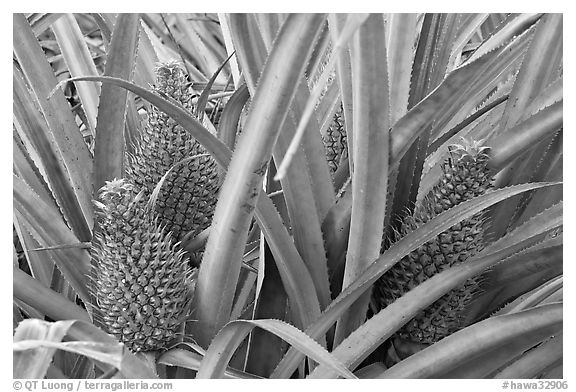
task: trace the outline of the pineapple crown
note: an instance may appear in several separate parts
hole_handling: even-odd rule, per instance
[[[156,82],[154,87],[156,91],[166,94],[170,97],[180,101],[182,96],[187,91],[191,91],[191,84],[188,82],[186,73],[182,65],[177,60],[170,60],[165,62],[161,62],[157,64],[155,70],[156,78]]]
[[[143,190],[137,193],[134,185],[124,179],[116,179],[116,178],[111,181],[106,181],[105,185],[98,190],[98,200],[94,200],[93,202],[97,208],[97,213],[110,216],[121,215],[125,213],[133,206],[138,205],[144,195]]]
[[[466,161],[477,162],[486,162],[489,158],[488,151],[490,147],[485,145],[485,139],[478,140],[468,139],[461,137],[462,144],[452,144],[449,146],[449,150],[453,157],[462,162]]]

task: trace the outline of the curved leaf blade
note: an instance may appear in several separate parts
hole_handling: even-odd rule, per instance
[[[326,266],[326,254],[320,226],[320,219],[333,201],[334,196],[328,167],[324,155],[324,148],[315,122],[310,122],[306,132],[310,134],[303,146],[299,146],[295,153],[298,158],[288,170],[287,175],[282,178],[281,183],[296,247],[309,270],[315,285],[321,308],[325,308],[330,300],[329,282]],[[257,31],[251,31],[251,43],[254,47],[244,47],[241,62],[248,81],[247,85],[253,96],[256,88],[252,81],[259,80],[266,53],[265,45],[271,44],[278,22],[274,17],[263,16],[260,20],[267,25],[262,35]],[[309,99],[308,86],[301,74],[297,82],[295,95],[290,107],[290,112],[278,136],[273,152],[274,161],[277,165],[285,157],[294,134],[296,125],[303,109]]]
[[[20,270],[15,268],[13,271],[13,297],[33,307],[54,320],[80,320],[90,322],[90,319],[86,311],[64,297],[60,294],[48,288],[29,275]]]
[[[374,260],[380,255],[386,205],[386,197],[388,184],[389,138],[390,119],[389,115],[390,105],[388,83],[388,72],[385,40],[384,33],[385,29],[383,16],[379,14],[371,14],[358,30],[351,44],[352,49],[354,142],[355,170],[352,177],[352,205],[350,235],[343,282],[343,287],[347,286]],[[363,295],[345,314],[338,323],[336,331],[335,344],[337,344],[364,321],[370,295]],[[381,82],[374,84],[375,79]]]
[[[181,367],[197,371],[200,367],[203,357],[202,355],[191,351],[180,349],[171,349],[162,355],[158,360],[158,364]],[[258,379],[262,378],[252,374],[244,372],[231,368],[227,368],[224,373],[223,378],[230,379]]]
[[[100,189],[107,181],[123,177],[124,151],[125,147],[124,130],[127,108],[127,100],[128,96],[126,90],[110,84],[105,84],[102,89],[98,111],[95,142],[93,183],[95,190]],[[140,19],[138,14],[119,14],[115,23],[111,41],[108,49],[106,65],[104,74],[110,76],[128,80],[132,75],[135,63]]]
[[[563,44],[562,35],[563,18],[562,14],[544,14],[538,22],[529,48],[524,58],[501,121],[502,130],[515,126],[524,114],[526,109],[538,94],[556,78],[558,68],[562,63]]]
[[[563,360],[563,333],[551,338],[536,348],[529,351],[512,363],[507,366],[492,377],[496,379],[529,379],[537,377],[539,374],[555,363]]]
[[[51,210],[47,204],[43,202],[33,190],[19,178],[14,176],[13,180],[14,200],[15,208],[27,224],[31,233],[43,247],[55,246],[65,244],[74,244],[80,242],[67,226],[60,216],[57,211]],[[89,270],[89,256],[85,249],[70,248],[72,249],[54,250],[56,264],[76,292],[85,303],[89,303],[89,295],[86,284],[86,277]]]
[[[224,327],[213,340],[204,357],[196,378],[222,378],[228,363],[236,349],[253,328],[257,326],[270,332],[280,337],[293,346],[313,359],[320,363],[325,364],[336,371],[342,376],[346,378],[357,378],[339,362],[333,359],[331,355],[315,341],[296,328],[279,320],[270,319],[266,320],[239,320],[231,322]]]
[[[384,372],[380,378],[482,378],[494,371],[511,359],[528,349],[562,330],[563,320],[562,304],[550,304],[509,315],[493,317],[468,327],[413,355]],[[461,349],[466,346],[466,350]]]
[[[317,83],[299,119],[298,125],[291,142],[282,161],[278,166],[278,170],[274,180],[280,180],[286,175],[288,167],[291,163],[302,140],[304,132],[307,130],[307,126],[314,113],[314,108],[327,81],[329,73],[325,72]],[[364,14],[350,14],[347,18],[344,26],[334,45],[333,54],[326,65],[326,69],[331,69],[339,53],[349,40],[353,34],[364,22],[368,16]]]
[[[285,119],[299,79],[306,65],[306,61],[314,40],[322,25],[325,15],[309,14],[304,15],[290,14],[278,35],[276,44],[270,55],[260,78],[252,104],[252,110],[248,116],[245,128],[239,141],[220,192],[220,196],[215,210],[211,228],[211,232],[200,269],[195,295],[195,313],[198,319],[198,342],[202,345],[207,345],[220,328],[229,320],[233,298],[251,218],[261,189],[263,176],[266,170],[278,134]]]
[[[90,54],[83,35],[77,22],[72,14],[65,14],[52,24],[52,28],[71,76],[90,75],[98,75],[98,71]],[[84,82],[80,82],[76,84],[78,95],[82,103],[82,107],[88,120],[88,125],[93,133],[96,126],[96,122],[100,92],[100,86]]]
[[[408,109],[408,103],[412,65],[414,59],[413,40],[416,35],[417,14],[413,13],[405,13],[401,14],[393,14],[389,15],[390,27],[390,35],[387,40],[387,50],[389,78],[390,84],[390,107],[391,125],[395,124],[399,119],[405,115]]]
[[[222,112],[217,128],[217,137],[232,151],[234,150],[236,142],[236,136],[238,132],[240,117],[245,105],[248,101],[250,97],[249,91],[246,84],[242,84],[229,99]]]
[[[56,347],[50,347],[49,343],[62,341],[73,321],[63,321],[52,323],[36,319],[28,319],[21,322],[14,333],[13,354],[13,372],[14,378],[29,379],[40,379],[44,378],[54,355],[56,351]],[[45,346],[30,344],[25,344],[35,339],[38,343],[42,342],[46,342]]]
[[[490,161],[490,166],[495,170],[499,170],[509,163],[515,158],[528,151],[540,141],[552,135],[562,127],[563,123],[563,100],[559,101],[543,109],[536,114],[521,122],[512,128],[494,137],[489,143],[492,147],[491,153],[493,158]]]
[[[499,29],[479,47],[467,61],[468,62],[472,62],[489,52],[499,47],[512,38],[521,34],[532,26],[541,18],[542,14],[535,14],[524,14],[518,15],[507,23],[502,23],[500,29]]]
[[[78,237],[82,240],[90,240],[91,236],[90,230],[92,223],[92,185],[86,173],[91,173],[92,167],[92,159],[89,151],[76,124],[69,105],[62,91],[57,91],[49,98],[50,93],[58,83],[53,71],[28,22],[22,14],[13,14],[13,44],[15,55],[28,83],[35,95],[50,132],[50,136],[54,141],[59,151],[59,157],[64,163],[71,189],[80,207],[73,215],[79,219],[69,221],[74,223],[73,229]]]
[[[34,163],[42,173],[42,180],[38,179],[29,185],[37,185],[40,180],[42,184],[46,181],[46,186],[36,187],[45,202],[50,204],[58,214],[62,213],[64,218],[77,236],[85,240],[90,239],[90,232],[88,226],[88,219],[83,214],[82,209],[69,176],[66,160],[52,137],[46,122],[34,103],[35,99],[29,92],[17,69],[14,69],[13,78],[13,111],[15,127],[19,136],[24,145],[18,148],[26,148],[25,156],[36,157]],[[58,207],[53,204],[56,200]]]

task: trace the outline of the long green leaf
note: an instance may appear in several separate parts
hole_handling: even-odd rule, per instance
[[[278,169],[275,179],[278,180],[285,176],[287,169],[296,153],[298,147],[302,141],[303,135],[308,128],[307,126],[313,115],[315,106],[325,85],[327,80],[320,80],[316,85],[303,111],[301,116],[293,138],[290,145],[287,150],[284,158]],[[345,26],[344,26],[341,34],[335,42],[333,49],[334,55],[331,56],[326,66],[327,70],[332,68],[332,62],[336,60],[336,56],[349,40],[354,32],[366,19],[368,15],[358,14],[352,14],[348,16]],[[322,78],[328,78],[328,73],[324,73]]]
[[[230,150],[188,112],[180,106],[174,104],[163,98],[154,92],[136,85],[123,79],[105,76],[85,76],[68,79],[70,81],[88,81],[109,83],[123,88],[138,95],[164,112],[185,129],[192,133],[193,137],[207,149],[210,154],[214,157],[221,166],[227,167],[230,161],[231,155]]]
[[[391,162],[396,162],[403,156],[413,142],[423,130],[434,118],[446,108],[457,104],[462,96],[466,93],[468,85],[470,79],[476,78],[484,72],[487,66],[496,54],[491,53],[466,66],[461,67],[450,73],[442,83],[414,107],[392,127],[391,134]]]
[[[332,203],[334,198],[331,179],[326,161],[324,157],[324,149],[316,124],[310,122],[307,130],[312,136],[307,138],[306,144],[298,148],[296,152],[298,158],[290,168],[286,176],[282,178],[281,183],[292,229],[292,233],[297,248],[307,266],[314,281],[319,301],[322,309],[326,307],[330,299],[328,276],[326,266],[326,255],[320,225],[320,220]],[[291,113],[284,123],[273,151],[274,162],[278,165],[285,156],[295,132],[295,127],[301,115],[301,112],[309,97],[307,85],[302,77],[300,77],[291,107]],[[267,37],[259,36],[257,32],[251,32],[252,42],[256,47],[244,47],[240,61],[248,81],[247,85],[253,96],[256,88],[250,81],[258,80],[260,71],[264,65],[263,58],[266,53],[263,48],[266,43],[271,43],[275,31],[270,30]],[[277,23],[271,22],[269,28]]]
[[[45,247],[68,244],[74,244],[80,242],[69,229],[63,221],[57,211],[51,210],[19,177],[14,177],[13,181],[14,199],[14,207],[28,225],[27,228],[40,244]],[[86,285],[86,277],[89,270],[89,255],[85,250],[74,248],[61,250],[54,250],[54,260],[59,269],[83,301],[87,304],[89,296]]]
[[[491,378],[500,379],[529,379],[537,377],[551,365],[563,360],[563,334],[558,334],[534,349],[529,351],[497,373]]]
[[[217,128],[217,134],[219,139],[233,152],[236,142],[236,138],[239,128],[239,123],[242,111],[250,96],[247,86],[244,84],[239,87],[229,99],[222,112]]]
[[[335,193],[327,162],[325,158],[325,148],[321,138],[321,131],[318,119],[313,118],[309,123],[302,139],[302,148],[306,157],[307,167],[311,183],[312,191],[317,210],[318,215],[320,222],[324,219],[328,211],[335,202]],[[291,110],[294,130],[298,121],[302,116],[305,106],[309,99],[310,94],[305,85],[301,83],[298,88]]]
[[[542,306],[519,313],[491,318],[459,331],[422,351],[408,358],[384,372],[381,378],[480,378],[484,377],[521,353],[562,330],[562,304],[552,304]]]
[[[524,120],[529,117],[535,114],[546,107],[550,106],[552,104],[561,100],[563,96],[563,77],[560,77],[551,83],[545,88],[541,90],[538,94],[532,101],[530,105],[524,111],[523,116],[520,120]]]
[[[146,353],[135,354],[125,348],[121,352],[121,358],[120,367],[116,376],[119,378],[140,379],[157,379],[158,377],[150,362],[146,357]],[[121,344],[110,335],[90,323],[80,321],[76,321],[67,332],[70,339],[80,342],[87,342],[102,343],[108,346],[118,346]],[[104,370],[110,369],[110,365],[99,362],[94,362]],[[118,361],[114,358],[114,364]]]
[[[330,295],[326,262],[326,254],[320,226],[320,221],[335,198],[328,167],[324,155],[324,149],[316,122],[312,121],[308,125],[307,131],[310,135],[296,152],[298,159],[281,181],[282,188],[292,229],[292,234],[297,248],[308,268],[314,281],[321,309],[325,308],[330,300]],[[296,89],[295,96],[291,106],[291,111],[278,138],[273,154],[276,165],[284,158],[294,134],[296,126],[309,99],[307,84],[302,77]],[[274,17],[260,17],[260,22],[266,26],[262,39],[266,46],[270,47],[281,22]],[[245,73],[259,74],[260,69],[244,69]],[[257,87],[249,85],[252,91]],[[255,75],[250,79],[258,79]]]
[[[127,107],[127,91],[110,84],[105,84],[102,88],[97,120],[93,177],[94,189],[100,189],[106,182],[123,176],[124,153],[125,145],[123,133]],[[105,75],[129,80],[133,72],[135,61],[139,27],[139,14],[120,14],[116,20],[107,56]]]
[[[560,101],[542,110],[535,115],[517,125],[503,134],[496,137],[490,144],[494,146],[492,149],[492,158],[489,165],[496,170],[503,168],[505,164],[509,163],[516,157],[523,153],[537,142],[551,135],[561,128],[563,123],[563,101]]]
[[[319,31],[324,15],[301,15],[291,14],[284,24],[260,78],[252,104],[252,110],[248,116],[244,130],[229,166],[229,170],[222,186],[214,215],[211,234],[207,244],[199,275],[195,296],[195,312],[200,324],[198,340],[201,345],[207,345],[219,329],[229,320],[234,292],[237,281],[248,230],[261,187],[263,178],[274,144],[288,111],[297,83],[304,68],[315,37]]]
[[[322,309],[328,305],[330,297],[326,257],[320,224],[320,214],[317,207],[318,205],[312,184],[314,178],[310,172],[306,153],[303,146],[296,153],[297,160],[288,168],[287,175],[281,180],[282,188],[288,211],[295,244],[298,250],[311,273]],[[288,118],[278,138],[273,155],[277,165],[285,155],[294,131],[294,123]],[[301,80],[300,89],[305,85]],[[328,168],[326,164],[326,174],[328,174]],[[327,178],[331,186],[331,179]]]
[[[160,27],[163,22],[161,21],[161,17],[157,16],[156,21],[151,18],[152,14],[141,14],[143,30],[147,35],[153,48],[154,48],[160,62],[172,61],[175,59],[183,60],[186,69],[191,79],[197,82],[206,82],[209,78],[202,72],[187,58],[182,58],[181,53],[170,35],[165,33],[164,26]]]
[[[482,14],[464,14],[461,23],[458,27],[458,32],[453,44],[449,62],[448,63],[448,69],[453,69],[457,65],[465,46],[471,39],[478,29],[488,18],[489,14],[484,13]]]
[[[136,356],[126,349],[110,335],[97,328],[89,322],[75,320],[73,321],[67,320],[54,323],[49,323],[39,320],[26,320],[27,324],[24,332],[32,330],[34,340],[41,340],[37,342],[29,341],[29,333],[21,334],[17,337],[19,341],[28,340],[15,345],[17,350],[14,355],[26,356],[31,349],[35,352],[46,350],[50,351],[59,348],[89,356],[97,360],[94,364],[104,371],[109,371],[116,367],[120,373],[120,377],[137,379],[148,378],[153,379],[158,377],[142,356]],[[65,336],[68,342],[61,345],[57,343]],[[45,343],[46,337],[51,341]]]
[[[462,220],[500,201],[525,191],[558,184],[550,183],[542,184],[526,184],[493,191],[481,196],[462,203],[457,206],[442,213],[414,231],[410,233],[394,244],[376,260],[332,302],[319,319],[304,331],[314,339],[323,335],[342,314],[365,292],[371,288],[372,284],[390,268],[403,257],[429,240]],[[277,368],[272,376],[282,378],[290,376],[301,359],[301,355],[290,349]]]
[[[515,280],[519,280],[546,269],[562,269],[563,254],[562,237],[546,241],[540,246],[535,246],[529,253],[514,257],[497,266],[488,273],[486,279],[489,288],[513,284]]]
[[[353,152],[353,137],[352,84],[351,61],[349,48],[347,44],[349,37],[349,34],[355,30],[353,26],[357,27],[367,16],[359,15],[353,16],[349,15],[350,19],[344,14],[330,14],[328,19],[331,38],[333,43],[340,43],[339,51],[333,54],[336,58],[336,73],[343,111],[344,121],[346,130],[349,158],[349,164],[350,172],[353,172],[353,165],[354,159]],[[346,30],[347,31],[348,39],[344,39]]]
[[[59,13],[41,13],[39,14],[31,14],[28,18],[33,31],[36,36],[38,36],[51,26],[51,24],[58,20],[63,14]]]
[[[328,213],[322,224],[322,229],[324,236],[328,262],[328,267],[331,277],[332,293],[336,294],[340,292],[341,286],[338,290],[334,290],[334,284],[338,281],[333,276],[342,264],[343,266],[345,259],[345,253],[349,240],[351,217],[352,193],[349,187],[341,196]]]
[[[227,54],[229,55],[235,51],[230,28],[230,24],[226,14],[220,13],[218,15],[218,19],[220,23],[220,26],[223,37],[223,39]],[[235,88],[238,89],[241,84],[239,67],[238,66],[238,59],[234,56],[230,61],[230,66]]]
[[[277,335],[306,355],[320,363],[325,364],[336,371],[342,376],[346,378],[357,378],[339,362],[334,360],[330,354],[315,341],[309,337],[304,333],[291,325],[279,320],[267,319],[269,320],[239,320],[231,322],[224,327],[212,341],[204,357],[196,378],[222,378],[229,361],[236,349],[254,327],[259,327]]]
[[[111,345],[102,343],[86,342],[64,342],[48,340],[32,339],[20,340],[14,343],[13,348],[16,357],[32,355],[35,363],[38,359],[38,352],[47,351],[60,350],[84,356],[94,360],[109,364],[117,368],[121,368],[122,358],[122,345]],[[61,321],[53,324],[51,330],[55,327]],[[49,363],[52,358],[47,358]]]
[[[535,307],[542,304],[546,300],[557,292],[561,292],[563,287],[563,277],[559,276],[550,280],[551,281],[546,282],[535,289],[517,298],[494,314],[496,316],[515,313]]]
[[[231,37],[240,67],[243,73],[244,78],[248,87],[257,85],[259,77],[261,76],[260,72],[254,72],[254,70],[262,71],[262,65],[266,62],[267,52],[265,44],[260,33],[257,28],[257,23],[253,20],[255,16],[246,14],[230,14],[226,16],[228,18]]]
[[[384,20],[381,14],[372,14],[359,28],[352,43],[352,52],[354,127],[355,171],[352,177],[352,206],[350,235],[343,284],[344,289],[380,254],[383,231],[388,181],[389,139],[390,118],[389,113],[388,71],[384,33]],[[365,293],[348,311],[339,321],[336,331],[335,344],[337,344],[364,321],[370,297]],[[375,79],[381,82],[374,84]]]
[[[533,99],[556,77],[558,66],[562,64],[562,55],[563,51],[562,34],[563,18],[562,14],[545,14],[539,21],[535,29],[534,35],[524,59],[509,99],[502,121],[501,126],[503,131],[516,125]]]
[[[57,211],[58,209],[57,205],[43,176],[40,172],[39,168],[33,160],[32,155],[36,154],[35,149],[30,146],[25,145],[19,135],[20,132],[24,132],[24,127],[21,131],[13,132],[13,169],[15,174],[26,182],[43,201],[49,204],[51,209]],[[17,119],[14,124],[16,129],[20,129],[20,124]]]
[[[563,133],[559,132],[554,138],[552,142],[547,149],[545,154],[539,167],[534,174],[534,180],[539,181],[562,181],[563,177]],[[517,218],[514,223],[514,226],[524,223],[533,216],[545,209],[559,202],[563,199],[563,189],[558,189],[551,192],[543,192],[539,191],[533,192],[525,196],[521,201],[518,209]]]
[[[162,355],[158,360],[158,364],[182,367],[197,371],[200,367],[203,357],[204,356],[191,351],[180,349],[171,349]],[[262,378],[252,374],[229,368],[227,368],[224,372],[223,378],[230,379],[258,379]]]
[[[25,222],[20,222],[19,214],[15,213],[13,217],[13,224],[18,234],[19,239],[26,258],[26,262],[30,268],[31,275],[42,284],[48,287],[50,286],[52,277],[54,272],[54,263],[49,254],[36,252],[31,250],[41,247],[40,245],[28,231]]]
[[[13,374],[14,378],[27,379],[42,379],[45,375],[56,351],[56,347],[26,345],[26,342],[34,341],[50,343],[55,342],[60,342],[64,337],[73,321],[62,321],[54,323],[49,323],[45,321],[36,319],[29,319],[22,322],[16,329],[14,334],[13,355],[14,362],[13,367]]]
[[[14,51],[19,64],[36,98],[49,129],[49,138],[53,140],[58,150],[58,159],[62,161],[66,171],[65,181],[69,182],[69,191],[73,194],[69,199],[76,198],[76,202],[70,201],[70,213],[67,218],[77,236],[82,240],[87,240],[91,238],[90,228],[92,224],[91,185],[89,177],[86,173],[91,173],[92,159],[76,124],[69,105],[62,91],[58,91],[48,100],[48,96],[57,84],[56,77],[28,23],[22,14],[13,14],[13,27]],[[73,208],[78,204],[80,208]]]
[[[194,61],[205,75],[213,75],[225,59],[216,52],[212,50],[206,42],[204,37],[200,36],[192,27],[190,21],[185,20],[186,14],[177,13],[172,15],[174,18],[174,24],[177,29],[170,29],[175,31],[178,44],[192,56]],[[228,79],[229,75],[227,68],[224,68],[223,72],[216,78],[223,82]]]
[[[36,165],[43,173],[52,193],[49,197],[44,194],[46,190],[43,186],[39,189],[44,201],[53,206],[52,195],[60,208],[64,217],[79,237],[84,235],[84,240],[90,239],[86,220],[70,182],[65,162],[56,143],[50,137],[50,133],[45,122],[34,103],[34,97],[30,94],[22,78],[18,77],[18,72],[14,68],[13,81],[13,112],[18,133],[27,148],[27,154],[37,156]]]
[[[70,301],[60,294],[48,288],[29,275],[18,269],[13,269],[13,297],[33,307],[55,320],[68,320],[75,319],[90,322],[88,313],[77,305]]]
[[[76,20],[72,14],[65,14],[52,24],[52,28],[71,76],[92,75],[99,75],[86,43],[84,37]],[[78,91],[78,95],[82,103],[82,108],[86,115],[89,128],[93,133],[96,126],[96,122],[100,92],[100,86],[90,83],[84,82],[80,82],[75,85]]]
[[[532,31],[528,31],[513,40],[508,44],[489,53],[481,58],[488,56],[489,60],[484,70],[468,81],[466,88],[459,101],[454,101],[438,114],[432,130],[432,139],[436,139],[464,119],[472,112],[476,111],[478,107],[509,92],[507,89],[510,85],[509,80],[513,80],[515,74],[530,43]]]
[[[546,181],[550,178],[554,181],[562,181],[563,173],[562,161],[563,157],[563,135],[560,131],[551,137],[547,137],[535,143],[535,147],[530,149],[527,153],[520,155],[505,166],[495,183],[497,187],[532,181]],[[562,200],[562,189],[543,192],[539,191],[530,193],[505,201],[490,211],[491,217],[498,216],[499,218],[492,226],[493,235],[497,238],[507,231],[517,226],[552,205]]]
[[[541,233],[561,225],[563,220],[563,203],[561,202],[531,218],[531,220],[525,223],[504,237],[489,245],[486,249],[490,251],[498,250],[506,246],[512,242],[519,242],[538,233]]]
[[[273,255],[285,289],[290,300],[291,307],[295,312],[297,325],[307,326],[320,315],[320,306],[313,280],[307,268],[294,245],[293,241],[285,227],[282,223],[279,214],[274,210],[274,206],[270,198],[265,198],[261,195],[255,212],[261,229],[267,239],[275,239],[268,242]]]
[[[411,71],[409,97],[407,109],[410,109],[420,102],[434,89],[440,85],[450,71],[449,64],[450,53],[453,47],[458,25],[463,16],[459,14],[426,14],[423,20]],[[420,181],[432,131],[429,127],[425,127],[401,159],[394,181],[394,202],[387,218],[392,217],[401,216],[414,208],[420,185]],[[459,99],[457,104],[462,104]]]
[[[553,277],[562,273],[562,236],[545,239],[548,234],[561,227],[563,222],[562,209],[561,203],[535,216],[497,241],[488,246],[485,251],[490,252],[497,251],[507,247],[511,244],[520,243],[529,238],[534,238],[540,243],[524,252],[507,259],[484,274],[485,292],[473,302],[468,310],[467,319],[473,320],[492,313],[506,301],[517,296],[530,289],[533,284],[539,285],[540,280]]]
[[[499,47],[511,39],[523,33],[537,22],[543,14],[522,14],[513,18],[506,23],[502,23],[500,28],[476,50],[473,54],[466,62],[472,62],[489,52]]]
[[[491,137],[502,139],[507,132],[538,113],[539,109],[560,101],[562,97],[562,88],[561,83],[551,83],[557,78],[557,74],[562,62],[562,15],[544,15],[538,23],[535,29],[534,35],[517,76],[500,123]],[[537,131],[530,135],[533,139],[526,142],[529,144],[517,143],[523,153],[512,159],[497,181],[496,186],[505,186],[528,181],[542,181],[546,173],[553,165],[558,156],[558,149],[559,141],[561,150],[561,136],[557,135],[552,139],[545,133],[539,135]],[[496,236],[500,236],[508,229],[515,226],[520,215],[526,215],[526,208],[535,193],[534,192],[519,197],[513,198],[498,206],[491,213],[499,217],[493,230]],[[530,211],[538,210],[538,206],[532,205]],[[548,207],[545,203],[542,207]]]
[[[413,40],[416,35],[416,30],[417,14],[410,13],[408,14],[393,14],[389,15],[390,25],[390,35],[387,39],[387,54],[390,88],[390,107],[391,125],[395,124],[399,119],[405,115],[408,109],[408,100],[410,88],[410,81],[412,65],[414,59]]]
[[[259,249],[260,258],[257,287],[258,293],[250,319],[269,319],[290,320],[291,316],[289,308],[288,297],[280,274],[267,244],[263,243]],[[250,333],[250,338],[244,341],[247,351],[242,366],[245,371],[258,376],[267,377],[282,358],[287,349],[286,343],[279,337],[264,330],[257,328]],[[292,324],[297,326],[301,323],[297,321]],[[235,355],[240,356],[240,348]]]
[[[224,67],[228,62],[234,54],[233,52],[217,69],[213,74],[207,83],[198,100],[194,110],[194,115],[202,121],[205,111],[211,89],[218,76]]]

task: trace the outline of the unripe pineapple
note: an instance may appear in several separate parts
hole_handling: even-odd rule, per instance
[[[92,244],[92,293],[95,300],[95,320],[109,333],[125,344],[132,351],[148,351],[164,349],[175,338],[186,316],[192,292],[190,269],[183,260],[183,253],[175,248],[170,233],[165,232],[141,200],[143,193],[136,194],[134,186],[124,180],[113,180],[102,187],[96,202],[97,228]]]
[[[330,171],[332,174],[338,169],[340,162],[348,156],[347,139],[342,106],[341,105],[334,116],[331,124],[323,138],[327,159]]]
[[[185,163],[177,166],[168,176],[164,182],[154,207],[166,229],[171,232],[175,240],[180,241],[189,231],[195,236],[210,225],[217,198],[219,188],[218,167],[212,156],[207,155],[192,159]],[[200,154],[207,154],[206,150],[184,129],[168,116],[153,105],[148,113],[147,121],[136,143],[134,153],[128,156],[126,167],[126,177],[144,192],[145,196],[149,196],[159,181],[171,167],[184,159]],[[194,93],[186,78],[184,71],[176,62],[160,64],[156,71],[157,80],[154,89],[163,96],[170,98],[190,112],[193,110],[192,98]]]
[[[482,212],[464,220],[412,252],[387,271],[375,285],[372,297],[378,308],[383,308],[390,304],[405,293],[437,273],[466,260],[482,250],[484,230]],[[437,215],[462,202],[485,193],[492,185],[492,178],[487,167],[488,157],[486,153],[487,148],[476,142],[470,143],[465,141],[464,145],[455,145],[452,151],[452,158],[444,164],[443,174],[439,182],[426,196],[421,205],[417,206],[413,215],[403,219],[399,233],[396,233],[396,240],[425,223]],[[422,311],[399,331],[399,337],[418,343],[433,343],[453,333],[461,328],[461,312],[479,289],[479,282],[476,277],[446,294],[429,307]]]

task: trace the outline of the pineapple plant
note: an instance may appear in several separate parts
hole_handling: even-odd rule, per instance
[[[484,213],[480,212],[457,224],[422,246],[413,251],[384,274],[375,285],[373,293],[374,302],[378,309],[384,308],[410,290],[437,273],[456,265],[465,262],[483,249],[484,239]],[[399,231],[395,232],[396,240],[419,227],[441,213],[465,201],[481,195],[493,187],[491,174],[487,165],[489,158],[487,146],[483,146],[480,142],[463,140],[463,145],[452,145],[451,156],[444,164],[441,179],[425,197],[420,205],[416,207],[413,214],[402,219]],[[464,285],[446,294],[403,327],[398,336],[417,343],[432,344],[454,333],[462,327],[462,313],[481,287],[477,277],[467,280]]]
[[[13,223],[15,235],[13,274],[14,378],[484,378],[563,378],[562,253],[563,73],[562,14],[104,14],[13,14]],[[205,115],[218,108],[217,123]]]

